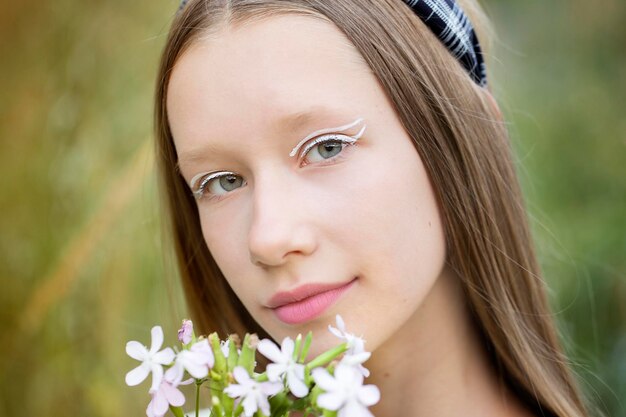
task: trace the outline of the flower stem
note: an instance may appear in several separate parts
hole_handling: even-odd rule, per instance
[[[196,384],[196,408],[195,406],[196,411],[195,416],[198,417],[199,417],[199,409],[200,385],[202,384]]]
[[[319,355],[306,365],[307,369],[311,370],[319,366],[323,366],[330,362],[337,357],[345,352],[348,348],[347,343],[343,343],[338,346],[330,350]]]

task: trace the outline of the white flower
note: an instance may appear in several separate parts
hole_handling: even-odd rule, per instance
[[[308,394],[309,389],[304,382],[304,372],[305,368],[303,364],[299,364],[293,359],[294,347],[294,341],[287,336],[283,341],[281,347],[281,351],[270,339],[264,339],[259,342],[257,350],[274,363],[268,364],[266,370],[269,381],[282,381],[285,374],[287,379],[287,384],[291,392],[297,397],[302,398]]]
[[[330,325],[328,327],[329,331],[336,336],[347,343],[348,347],[341,362],[356,367],[363,376],[368,377],[370,373],[369,370],[362,366],[361,364],[368,360],[371,355],[371,352],[366,352],[364,347],[365,341],[360,337],[358,337],[346,331],[344,322],[340,315],[336,315],[337,328],[335,328]]]
[[[166,371],[165,376],[166,379],[176,385],[180,384],[184,374],[184,370],[187,370],[191,376],[197,379],[203,378],[207,376],[210,368],[214,366],[214,356],[207,339],[202,339],[191,346],[188,350],[184,350],[178,353],[174,365]]]
[[[238,365],[233,371],[233,375],[238,384],[231,384],[224,389],[224,392],[232,398],[239,398],[237,402],[243,400],[244,413],[247,417],[251,417],[259,408],[265,416],[270,416],[270,406],[268,400],[268,396],[278,394],[283,388],[282,383],[270,382],[258,382],[251,378],[245,369]]]
[[[220,348],[225,358],[228,358],[230,350],[230,339],[226,339],[226,340],[220,342]],[[241,349],[237,349],[238,356],[240,353],[241,355]]]
[[[340,363],[335,370],[334,376],[330,375],[326,369],[322,368],[315,368],[312,372],[312,376],[317,385],[327,392],[318,395],[317,402],[318,406],[328,410],[334,411],[339,410],[338,417],[373,417],[373,414],[366,407],[376,404],[380,398],[380,393],[378,388],[374,385],[369,385],[363,386],[363,376],[355,367]]]
[[[225,358],[228,358],[230,347],[230,340],[228,339],[224,341],[221,341],[220,344],[220,348]]]
[[[136,341],[129,341],[126,346],[126,351],[129,356],[137,360],[142,361],[142,364],[127,373],[125,380],[128,386],[132,386],[137,385],[146,379],[149,373],[153,373],[151,391],[156,391],[160,386],[163,375],[163,365],[169,364],[174,360],[175,354],[173,350],[169,347],[158,352],[163,342],[163,329],[159,326],[154,326],[151,330],[151,346],[150,350],[140,343]]]

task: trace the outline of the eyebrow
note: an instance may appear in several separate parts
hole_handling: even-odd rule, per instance
[[[323,106],[312,106],[309,109],[285,115],[276,120],[275,126],[280,126],[282,130],[286,132],[295,130],[302,126],[315,120],[321,120],[330,118],[337,119],[345,119],[345,112],[337,109],[333,109]],[[193,162],[204,159],[211,154],[218,154],[223,152],[220,147],[210,142],[206,142],[197,148],[189,151],[182,155],[179,155],[177,165],[180,171],[180,162]],[[340,131],[347,130],[361,122],[364,119],[360,118],[350,123],[335,127],[324,128],[311,133],[299,142],[292,150],[289,155],[293,156],[305,142],[314,136],[332,131]]]

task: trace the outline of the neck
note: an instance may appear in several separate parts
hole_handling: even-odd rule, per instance
[[[446,268],[420,307],[399,331],[373,352],[365,365],[371,372],[371,376],[364,382],[376,384],[381,392],[381,401],[370,409],[378,417],[427,415],[431,417],[444,416],[518,416],[525,415],[520,405],[510,396],[498,379],[467,308],[458,277]]]

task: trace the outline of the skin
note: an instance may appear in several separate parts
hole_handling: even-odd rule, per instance
[[[371,409],[377,416],[412,415],[515,416],[522,409],[501,389],[468,317],[458,279],[446,266],[446,245],[437,202],[422,161],[375,77],[340,31],[327,22],[304,16],[282,16],[224,29],[195,43],[177,62],[170,81],[167,107],[181,172],[187,183],[200,172],[233,171],[245,182],[218,201],[202,198],[197,200],[203,236],[221,271],[248,310],[276,341],[312,330],[315,336],[311,356],[337,344],[337,339],[325,329],[340,313],[350,332],[363,336],[372,357],[365,364],[373,374],[366,382],[380,387],[382,400]],[[273,294],[309,283],[346,283],[358,276],[351,289],[319,317],[302,325],[286,325],[266,305]],[[360,139],[327,162],[315,148],[303,160],[288,154],[302,139],[315,130],[348,124],[361,116],[367,127]],[[313,109],[317,116],[285,123],[286,115]]]

